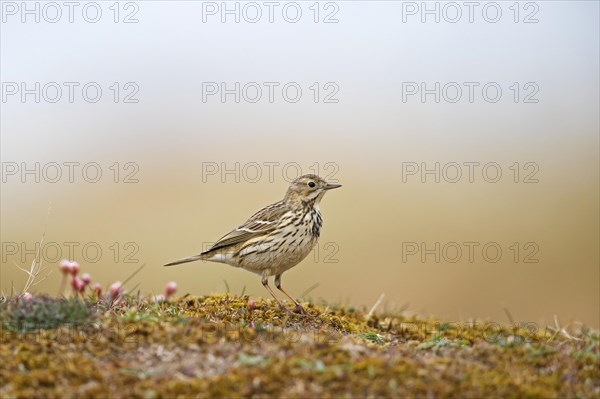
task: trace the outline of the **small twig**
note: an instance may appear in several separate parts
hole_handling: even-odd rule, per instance
[[[560,326],[557,315],[554,315],[554,319],[556,330],[555,328],[556,333],[552,338],[557,335],[556,334],[560,333],[561,335],[569,340],[581,341],[585,341],[583,339],[575,337],[569,334],[565,327],[560,327]]]
[[[15,261],[14,264],[15,268],[16,267],[30,276],[32,275],[31,268],[29,269],[31,270],[28,270],[17,265]]]
[[[383,300],[385,295],[386,294],[382,293],[379,298],[368,313],[366,317],[367,319],[371,318],[376,309],[381,303]]]
[[[545,342],[548,343],[549,343],[553,341],[558,335],[560,331],[553,328],[549,326],[547,328],[554,331],[553,335]]]
[[[49,204],[48,209],[46,220],[44,226],[44,228],[40,242],[36,252],[36,255],[28,271],[27,270],[15,264],[15,266],[28,275],[27,280],[23,288],[22,293],[28,292],[30,288],[38,284],[46,279],[51,273],[51,270],[41,281],[35,282],[35,281],[39,274],[47,269],[47,268],[42,267],[41,254],[41,249],[44,241],[49,218],[51,209],[51,204]],[[14,292],[14,285],[13,287],[13,294]]]
[[[129,281],[138,273],[147,265],[144,263],[126,279],[123,281],[122,286],[126,286],[124,285]]]
[[[506,314],[509,321],[510,321],[511,325],[513,325],[515,324],[512,315],[508,309],[509,308],[504,307],[503,309],[505,313]]]
[[[140,283],[138,283],[129,291],[133,292],[139,287]],[[139,289],[138,291],[138,298],[139,296]]]
[[[301,293],[300,298],[303,298],[315,289],[321,285],[319,283],[315,283],[306,290],[305,291]]]
[[[32,287],[37,285],[41,283],[42,282],[47,279],[47,277],[51,275],[52,273],[52,271],[50,271],[40,280],[36,281],[32,283]],[[45,268],[41,270],[45,270],[48,268]]]

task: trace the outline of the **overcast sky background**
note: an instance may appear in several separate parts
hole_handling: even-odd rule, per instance
[[[512,2],[478,3],[469,22],[468,8],[461,6],[461,19],[451,24],[456,9],[439,2],[439,24],[433,14],[422,14],[421,3],[344,1],[320,4],[317,24],[313,2],[297,2],[302,14],[295,24],[283,18],[294,19],[295,5],[280,1],[269,23],[267,6],[258,1],[263,18],[252,24],[253,10],[240,1],[240,23],[214,9],[222,3],[139,1],[119,10],[118,23],[110,3],[98,3],[102,13],[98,23],[87,22],[81,13],[86,1],[76,8],[70,24],[65,6],[57,23],[48,22],[55,14],[40,2],[40,23],[30,14],[22,15],[21,2],[2,2],[0,66],[1,80],[2,233],[1,285],[5,291],[22,286],[26,276],[13,265],[30,264],[34,256],[23,252],[40,239],[51,203],[45,239],[67,253],[69,242],[78,243],[74,258],[102,285],[126,278],[141,263],[147,266],[135,279],[143,292],[159,292],[168,280],[177,280],[181,293],[203,294],[224,289],[224,279],[235,293],[267,296],[255,275],[220,264],[198,263],[164,270],[162,263],[196,253],[262,207],[281,198],[298,169],[340,181],[345,187],[327,194],[322,205],[325,226],[318,252],[283,276],[288,291],[298,295],[317,282],[309,297],[370,307],[383,292],[389,307],[409,304],[408,309],[460,321],[473,316],[505,322],[505,306],[521,321],[549,323],[555,314],[599,327],[598,139],[599,131],[599,3],[543,1],[510,9]],[[240,101],[206,93],[206,87],[233,88],[240,81]],[[500,247],[503,254],[496,263],[486,260],[481,248],[490,242]],[[87,102],[81,88],[88,83],[103,90],[98,102]],[[55,293],[60,277],[57,271],[35,289]],[[434,250],[434,255],[408,254],[413,242]],[[92,263],[81,247],[100,247],[103,253]],[[32,93],[21,98],[22,84],[32,90],[40,81],[39,104]],[[421,176],[421,167],[433,168],[440,163],[440,183],[432,174]],[[96,165],[82,174],[83,165],[97,163],[103,175],[91,184]],[[52,175],[51,162],[61,165],[62,178],[51,184]],[[32,168],[40,162],[40,182],[34,174],[22,174],[23,167]],[[465,162],[479,162],[471,183]],[[297,102],[285,101],[297,86],[303,91]],[[71,184],[65,162],[78,162]],[[472,263],[468,258],[469,242],[478,243]],[[63,89],[61,100],[51,103],[56,85]],[[455,164],[461,165],[462,177],[452,184]],[[453,256],[454,242],[464,251],[455,263]],[[438,93],[421,97],[421,88],[434,90],[439,81]],[[70,103],[66,81],[77,85]],[[253,103],[255,86],[262,87],[262,98]],[[274,87],[273,102],[269,102],[267,81]],[[503,175],[493,184],[494,172],[499,168]],[[127,15],[138,23],[122,23]],[[85,16],[94,19],[93,5]],[[463,94],[455,103],[457,86]],[[337,23],[323,23],[327,15]],[[255,179],[255,163],[262,174]],[[272,164],[273,180],[265,163]],[[475,89],[469,102],[469,85]]]

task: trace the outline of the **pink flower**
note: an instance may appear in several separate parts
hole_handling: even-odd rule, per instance
[[[100,284],[99,283],[95,283],[92,287],[92,288],[94,292],[98,297],[100,296],[102,292],[102,288]]]
[[[33,299],[33,295],[31,293],[27,292],[25,292],[22,296],[23,300],[26,301],[31,301]]]
[[[79,266],[78,262],[73,261],[71,262],[70,263],[70,271],[73,276],[76,276],[78,273],[80,269],[80,264]]]
[[[63,273],[65,275],[71,272],[71,262],[65,259],[64,259],[60,262],[60,266],[59,266],[61,273]]]
[[[165,292],[164,296],[167,300],[175,293],[177,289],[177,284],[174,282],[172,281],[168,283],[167,284],[165,288]]]
[[[74,275],[73,276],[71,280],[71,285],[75,293],[83,292],[85,288],[85,283],[78,277]]]
[[[122,283],[119,281],[114,282],[109,288],[109,292],[113,300],[119,298],[122,294],[123,292]]]
[[[256,303],[254,299],[253,301],[252,299],[248,301],[248,308],[251,312],[255,307]]]
[[[89,273],[84,273],[83,275],[82,273],[81,279],[85,285],[86,287],[91,281],[91,277]]]

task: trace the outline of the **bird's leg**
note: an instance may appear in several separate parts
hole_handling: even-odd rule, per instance
[[[268,276],[264,275],[263,274],[261,281],[263,285],[269,292],[279,305],[281,309],[287,312],[287,313],[291,313],[279,300],[275,295],[274,293],[268,284]]]
[[[295,312],[304,314],[308,314],[308,312],[291,296],[282,288],[281,283],[281,274],[277,274],[279,275],[276,275],[274,281],[276,288],[285,294],[296,306]]]

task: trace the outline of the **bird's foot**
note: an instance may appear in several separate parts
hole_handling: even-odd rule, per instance
[[[311,315],[299,304],[297,304],[294,310],[295,313],[301,314],[307,316]]]
[[[288,314],[290,314],[291,316],[292,313],[286,306],[281,303],[279,303],[279,307]]]

